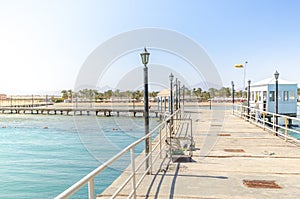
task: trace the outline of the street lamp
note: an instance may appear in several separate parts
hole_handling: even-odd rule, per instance
[[[248,100],[248,117],[250,113],[250,88],[251,80],[248,80],[248,90],[247,88],[248,92],[247,96]]]
[[[176,77],[175,82],[175,88],[176,86],[175,91],[175,109],[178,110],[178,80]]]
[[[144,65],[144,110],[145,128],[145,135],[148,135],[149,133],[149,111],[148,92],[148,70],[147,65],[149,61],[149,57],[150,53],[148,52],[147,51],[146,46],[143,51],[140,55],[141,55],[142,62]],[[149,158],[147,157],[149,153],[149,138],[146,138],[145,143],[145,154],[147,158],[145,163],[146,165],[146,170],[148,170],[149,166]]]
[[[279,74],[277,70],[276,71],[274,74],[276,82],[275,80],[276,94],[275,100],[276,99],[275,106],[275,110],[276,118],[275,116],[276,122],[275,120],[276,124],[276,133],[278,130],[278,115],[277,117],[278,111],[278,82]],[[277,132],[276,135],[277,137]]]
[[[244,68],[244,85],[243,89],[245,90],[245,86],[246,72],[246,66],[248,63],[249,62],[245,61]],[[249,84],[250,79],[248,82]],[[242,93],[242,95],[243,95],[243,94]]]
[[[234,112],[234,83],[235,82],[231,81],[232,89],[232,98],[233,110],[233,114]]]
[[[181,99],[181,94],[180,89],[181,91],[180,83],[182,82],[178,81],[178,96],[179,100],[178,98],[179,106],[179,110],[181,107],[180,103]]]
[[[169,75],[170,85],[170,104],[169,102],[170,106],[171,115],[170,128],[171,126],[170,131],[170,137],[173,131],[173,115],[172,117],[173,113],[173,83],[174,75],[172,73]]]
[[[183,100],[182,98],[183,103],[182,101],[183,112],[184,114],[184,108],[185,94],[185,86],[184,84],[182,88],[183,92],[182,90]]]

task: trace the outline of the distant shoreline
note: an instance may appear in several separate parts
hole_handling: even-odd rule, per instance
[[[17,100],[19,101],[14,100],[10,101],[11,100],[1,100],[0,103],[0,107],[8,107],[12,106],[15,107],[22,106],[26,106],[26,105],[30,106],[33,104],[40,104],[44,106],[53,107],[82,107],[80,108],[88,107],[120,107],[118,106],[126,107],[141,108],[145,105],[144,104],[143,102],[77,102],[79,103],[72,102],[74,103],[68,102],[63,102],[51,104],[49,101],[47,106],[45,102],[46,101],[34,100],[33,101],[28,99],[29,100]],[[186,107],[197,107],[216,106],[229,106],[233,104],[230,102],[218,102],[214,101],[210,102],[186,102],[185,100],[184,105]],[[149,102],[150,107],[156,107],[158,106],[158,102]],[[162,106],[164,108],[169,106],[169,102],[166,102],[166,105],[163,101]],[[297,106],[300,106],[300,102],[297,102]],[[237,104],[241,104],[238,102],[234,103]],[[183,104],[183,102],[181,102],[181,107]]]

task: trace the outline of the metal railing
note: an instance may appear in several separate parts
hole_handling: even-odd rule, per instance
[[[172,115],[167,116],[165,119],[148,134],[134,142],[121,151],[113,157],[91,172],[84,177],[59,195],[54,198],[57,199],[63,199],[71,197],[75,193],[79,190],[85,185],[88,184],[88,199],[95,199],[95,186],[94,179],[107,168],[126,154],[130,152],[131,173],[127,179],[125,179],[124,183],[119,187],[111,197],[111,198],[115,198],[125,187],[131,180],[132,184],[132,188],[131,192],[127,198],[136,198],[136,190],[139,186],[144,178],[147,174],[152,173],[152,167],[155,162],[159,157],[162,158],[163,147],[165,144],[165,139],[169,133],[167,132],[171,129],[177,129],[177,127],[171,128],[168,126],[170,120],[180,113],[180,109]],[[135,159],[135,155],[134,150],[137,145],[143,142],[149,138],[149,147],[150,145],[149,153],[136,165]],[[137,171],[144,165],[147,160],[149,160],[149,167],[142,172],[140,179],[136,179],[137,177]],[[157,142],[153,147],[152,144],[153,140],[151,138],[159,129],[159,135],[155,137]],[[177,121],[174,125],[180,125]],[[163,129],[165,129],[165,133],[163,136]]]
[[[249,122],[254,124],[264,129],[264,130],[268,130],[273,133],[273,134],[282,138],[286,141],[293,141],[297,143],[300,143],[300,125],[298,130],[291,127],[298,127],[296,126],[300,124],[300,119],[295,117],[292,117],[284,115],[277,114],[270,112],[260,110],[253,107],[248,108],[248,106],[239,105],[234,103],[233,108],[233,114],[242,118]],[[276,125],[276,117],[278,122]],[[293,125],[294,121],[297,125]],[[298,139],[296,138],[299,137]]]

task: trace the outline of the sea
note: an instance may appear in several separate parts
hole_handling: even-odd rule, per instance
[[[144,135],[144,117],[113,117],[79,116],[43,115],[20,114],[0,114],[0,199],[8,199],[12,198],[24,199],[47,198],[53,198],[119,152],[127,146]],[[129,163],[126,157],[105,170],[100,176],[95,179],[95,193],[99,194],[115,180]],[[73,195],[72,198],[87,198],[87,185],[78,192]],[[150,118],[150,129],[154,128],[158,123],[157,118]],[[136,147],[135,154],[141,153],[144,147],[143,143]]]

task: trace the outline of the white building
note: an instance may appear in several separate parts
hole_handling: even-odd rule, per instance
[[[260,109],[269,112],[275,112],[275,89],[276,91],[275,84],[275,78],[269,78],[256,83],[252,84],[250,88],[251,95],[250,96],[250,103],[253,107],[256,99],[260,105]],[[278,113],[280,114],[292,116],[297,116],[297,101],[298,97],[297,92],[297,83],[291,82],[285,81],[287,80],[278,79]]]

